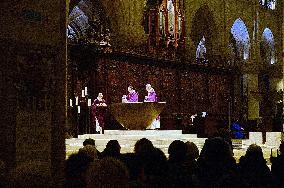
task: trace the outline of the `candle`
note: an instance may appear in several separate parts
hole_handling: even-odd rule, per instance
[[[78,96],[75,97],[76,99],[75,105],[78,105]]]
[[[87,96],[88,95],[87,91],[87,87],[85,87],[85,95]]]
[[[78,106],[78,114],[80,114],[80,106]]]
[[[72,99],[70,99],[70,107],[72,107],[73,106],[72,101]]]
[[[88,105],[90,108],[91,104],[91,99],[88,99]]]
[[[86,91],[82,90],[82,97],[85,97],[85,92]]]

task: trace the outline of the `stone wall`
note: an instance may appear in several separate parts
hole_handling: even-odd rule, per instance
[[[104,0],[106,1],[101,1],[104,5],[107,16],[111,21],[112,40],[115,45],[119,46],[128,47],[140,45],[146,42],[147,38],[146,34],[144,33],[144,29],[142,25],[143,15],[144,8],[147,0]]]

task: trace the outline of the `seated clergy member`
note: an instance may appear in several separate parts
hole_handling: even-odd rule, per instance
[[[146,84],[146,89],[148,93],[147,97],[146,95],[145,98],[144,102],[157,102],[157,96],[155,91],[150,84]]]
[[[144,102],[157,102],[157,96],[155,91],[150,84],[146,84],[146,89],[148,93],[147,97],[146,95],[145,98]],[[152,123],[150,127],[150,129],[160,129],[160,116],[158,116]]]
[[[130,85],[128,88],[128,92],[129,92],[127,96],[126,97],[127,102],[138,102],[138,93],[134,90],[133,86]]]

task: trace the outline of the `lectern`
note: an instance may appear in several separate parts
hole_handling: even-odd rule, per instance
[[[120,124],[124,127],[131,130],[144,130],[150,127],[151,123],[155,120],[162,111],[166,105],[166,102],[134,102],[132,103],[116,103],[109,105],[110,111],[111,113]]]

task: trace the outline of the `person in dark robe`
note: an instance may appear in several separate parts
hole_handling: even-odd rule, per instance
[[[96,133],[97,132],[103,133],[104,132],[105,124],[105,120],[106,106],[107,108],[106,102],[103,98],[103,94],[101,93],[99,93],[97,98],[93,101],[92,108],[92,120],[93,124],[96,129]]]

